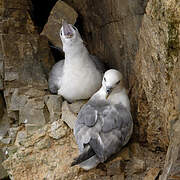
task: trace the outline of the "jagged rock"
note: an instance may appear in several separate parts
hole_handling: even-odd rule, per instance
[[[78,114],[78,113],[83,105],[88,102],[86,101],[88,100],[79,100],[74,102],[70,104],[68,104],[68,105],[71,111]]]
[[[0,140],[2,143],[7,145],[11,143],[11,138],[7,137],[5,137]]]
[[[4,102],[2,94],[0,92],[0,122],[2,117],[3,117],[4,111]]]
[[[170,145],[169,145],[167,153],[164,167],[162,175],[160,176],[160,180],[178,179],[180,178],[180,159],[180,116],[178,121],[174,124],[172,128],[171,141]]]
[[[44,106],[44,102],[42,98],[32,98],[34,99],[29,99],[28,101],[23,108],[20,108],[19,113],[19,122],[22,123],[31,124],[44,125],[46,122],[43,111]]]
[[[26,141],[27,137],[27,132],[24,130],[20,131],[17,133],[17,135],[15,143],[16,146],[20,146],[22,143]]]
[[[13,146],[8,146],[8,148],[5,148],[7,149],[3,152],[7,155],[10,156],[17,152],[18,148],[16,145],[11,145]]]
[[[122,162],[122,158],[121,157],[117,157],[119,158],[116,158],[110,162],[109,163],[108,162],[106,166],[107,170],[107,175],[109,176],[116,175],[120,175],[124,172],[123,171],[124,166]]]
[[[7,118],[7,113],[5,113],[2,118],[1,120],[0,118],[0,140],[4,142],[6,140],[4,138],[7,134],[10,126],[10,121],[8,117]],[[4,141],[2,140],[4,139]]]
[[[18,131],[20,130],[20,127],[11,127],[10,129],[9,127],[8,133],[8,137],[10,137],[12,142],[14,142]]]
[[[158,175],[160,171],[160,169],[158,168],[150,168],[147,173],[145,177],[144,176],[144,180],[156,180]]]
[[[132,173],[140,173],[144,171],[145,169],[145,161],[140,159],[134,158],[133,161],[133,165],[131,171],[132,169]]]
[[[62,44],[61,42],[59,33],[60,31],[62,20],[64,19],[69,23],[73,24],[75,23],[78,16],[78,15],[75,10],[65,3],[66,2],[61,1],[57,1],[51,12],[49,17],[48,20],[47,24],[45,25],[43,30],[41,34],[44,35],[46,35],[50,41],[53,45],[62,49]]]
[[[46,104],[49,114],[49,118],[50,122],[52,122],[56,121],[60,119],[61,112],[62,102],[63,101],[61,96],[57,95],[47,95],[44,97],[45,103]]]
[[[8,177],[7,171],[4,169],[1,163],[5,160],[5,156],[3,152],[2,152],[0,148],[0,170],[1,168],[0,173],[0,179],[4,179],[4,178]]]
[[[8,115],[11,118],[12,122],[15,121],[21,123],[26,122],[26,127],[29,132],[34,129],[41,127],[48,121],[48,113],[45,108],[44,99],[45,92],[48,88],[47,79],[47,74],[53,63],[52,56],[49,49],[48,44],[48,40],[44,37],[40,37],[35,28],[32,21],[29,13],[32,9],[32,5],[30,0],[16,0],[12,2],[3,0],[0,4],[1,12],[0,12],[2,20],[0,24],[2,28],[0,34],[1,41],[0,50],[2,52],[2,56],[0,56],[0,62],[4,61],[3,62],[3,70],[2,67],[2,63],[0,63],[0,75],[3,74],[4,87],[4,95],[6,103]]]
[[[119,155],[123,160],[127,161],[131,159],[130,156],[130,152],[129,147],[125,147],[120,151]]]
[[[112,177],[112,180],[124,180],[125,179],[124,174],[120,174],[122,175],[116,175]]]
[[[3,63],[1,55],[2,54],[1,49],[0,47],[0,90],[3,90]]]
[[[143,156],[142,152],[142,148],[140,147],[139,143],[135,142],[136,143],[132,143],[130,146],[130,150],[133,155],[133,156],[138,157],[142,157]]]
[[[49,136],[55,139],[59,139],[65,137],[67,133],[67,128],[63,123],[61,120],[59,121],[55,121],[51,124],[51,128],[49,134]]]
[[[176,0],[169,1],[165,0],[160,1],[156,0],[154,1],[150,0],[147,5],[146,12],[144,16],[140,33],[139,44],[139,49],[136,57],[135,64],[136,69],[135,70],[137,78],[136,85],[139,84],[132,92],[133,95],[138,90],[137,106],[139,110],[137,119],[139,124],[140,129],[146,129],[139,137],[145,137],[151,146],[152,149],[160,148],[166,150],[169,143],[169,136],[172,125],[178,119],[179,113],[178,107],[179,101],[179,88],[180,78],[179,80],[180,73],[179,69],[180,65],[179,60],[179,36],[180,32],[179,27],[179,16],[180,8]]]
[[[74,128],[75,122],[77,118],[77,114],[74,113],[70,110],[69,105],[67,102],[68,101],[64,101],[62,105],[62,119],[72,130]]]
[[[45,36],[41,35],[39,36],[38,45],[38,59],[41,63],[43,68],[43,72],[44,72],[48,80],[48,78],[49,72],[54,64],[55,64],[55,62],[51,52],[49,46],[48,38]]]
[[[126,83],[131,87],[130,76],[134,77],[134,72],[133,68],[134,60],[136,53],[138,49],[138,40],[139,30],[141,26],[141,22],[145,11],[147,0],[142,1],[140,0],[128,1],[124,0],[114,1],[113,2],[104,0],[99,1],[79,0],[74,1],[70,0],[64,0],[69,4],[81,15],[83,23],[81,28],[83,29],[83,36],[91,53],[97,55],[99,58],[104,60],[110,67],[114,67],[122,71]]]

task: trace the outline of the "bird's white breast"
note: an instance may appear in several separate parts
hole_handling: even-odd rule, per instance
[[[98,72],[94,65],[91,61],[91,59],[87,59],[90,57],[82,57],[84,58],[78,57],[76,57],[72,59],[67,59],[71,62],[64,64],[64,71],[62,79],[62,83],[60,91],[60,94],[66,99],[70,101],[72,101],[76,99],[86,99],[96,92],[99,87],[100,89],[101,84],[102,76],[99,71]]]

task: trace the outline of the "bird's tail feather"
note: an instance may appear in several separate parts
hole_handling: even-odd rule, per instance
[[[91,145],[86,145],[86,147],[85,147],[83,152],[77,157],[75,158],[71,164],[71,166],[77,165],[85,161],[95,155],[95,154],[94,150],[89,146]]]

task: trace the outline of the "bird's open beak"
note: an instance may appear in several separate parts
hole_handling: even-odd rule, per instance
[[[64,20],[63,20],[62,24],[64,36],[67,38],[72,38],[73,36],[73,31],[71,25],[69,24]]]

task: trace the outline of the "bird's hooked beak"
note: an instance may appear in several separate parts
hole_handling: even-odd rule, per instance
[[[112,90],[112,87],[106,87],[106,100],[108,98]]]
[[[69,24],[64,20],[62,22],[63,32],[65,37],[68,38],[72,38],[73,36],[73,31],[71,25]]]

